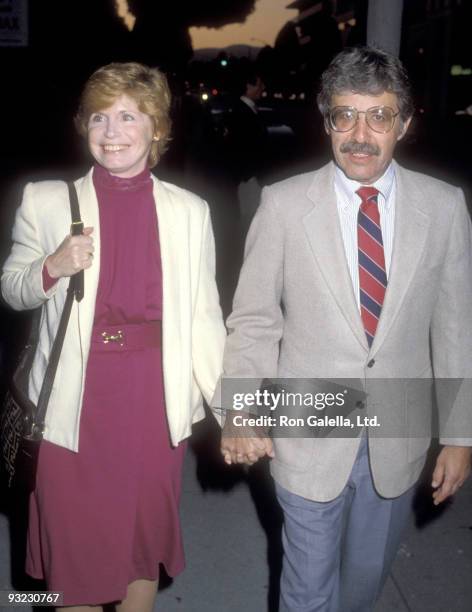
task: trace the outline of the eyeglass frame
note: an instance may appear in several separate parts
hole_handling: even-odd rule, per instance
[[[361,111],[354,107],[345,105],[340,105],[328,110],[327,117],[329,122],[329,126],[335,131],[339,133],[346,133],[354,129],[358,122],[360,114],[366,114],[366,125],[373,131],[380,134],[385,134],[390,132],[394,127],[396,118],[400,113],[400,111],[394,112],[394,109],[386,105],[374,106],[369,108],[364,111]],[[381,131],[377,130],[370,125],[367,119],[367,113],[375,109],[388,109],[392,111],[393,117],[392,125],[389,129],[385,131]],[[354,125],[350,128],[346,130],[340,130],[335,127],[332,120],[331,115],[337,109],[345,109],[353,111],[356,113]]]

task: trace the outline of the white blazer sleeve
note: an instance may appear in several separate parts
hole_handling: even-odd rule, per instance
[[[12,234],[13,244],[11,252],[4,265],[1,280],[1,288],[3,297],[8,304],[16,310],[23,310],[32,309],[40,306],[57,291],[58,282],[45,293],[43,289],[42,274],[44,262],[48,255],[42,247],[40,235],[40,226],[37,219],[34,193],[36,185],[29,183],[25,188],[21,205],[17,211]]]
[[[221,374],[224,345],[226,336],[215,279],[215,247],[208,205],[205,204],[205,210],[202,229],[199,272],[197,294],[192,323],[192,353],[193,373],[198,386],[208,404],[213,396],[218,379]]]

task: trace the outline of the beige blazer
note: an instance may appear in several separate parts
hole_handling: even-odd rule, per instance
[[[224,361],[224,376],[232,378],[342,378],[359,380],[368,393],[365,415],[377,417],[386,427],[381,431],[369,429],[370,459],[375,485],[381,496],[397,497],[418,479],[430,444],[432,395],[427,384],[416,385],[416,379],[466,377],[452,405],[439,404],[442,443],[472,445],[472,393],[470,382],[472,367],[472,228],[461,190],[424,175],[408,171],[395,164],[396,182],[395,233],[389,282],[373,347],[368,347],[345,256],[334,190],[334,165],[330,163],[318,171],[298,176],[265,188],[259,208],[248,235],[244,262],[234,302],[234,310],[227,322],[229,332]],[[323,501],[335,498],[345,486],[358,450],[359,439],[329,437],[324,439],[303,438],[275,439],[275,458],[272,462],[272,474],[282,486],[306,498]]]
[[[190,435],[192,423],[204,417],[202,396],[210,402],[221,368],[225,333],[215,281],[214,243],[208,206],[196,195],[153,177],[153,190],[158,218],[163,277],[163,368],[167,416],[172,443],[176,445]],[[56,249],[69,231],[70,213],[66,183],[58,181],[45,181],[26,185],[22,203],[17,212],[13,232],[13,248],[3,268],[1,286],[3,298],[16,310],[32,309],[43,305],[39,343],[30,378],[29,390],[31,399],[36,402],[65,299],[69,279],[63,278],[45,294],[42,283],[42,269],[46,257]],[[80,304],[74,303],[47,412],[45,439],[74,451],[79,451],[79,427],[87,362],[90,346],[100,265],[100,230],[97,198],[90,173],[75,182],[84,226],[94,226],[95,257],[92,267],[85,272],[84,299]]]

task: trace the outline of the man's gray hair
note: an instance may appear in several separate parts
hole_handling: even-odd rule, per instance
[[[398,58],[380,49],[364,46],[347,48],[336,55],[322,75],[320,92],[317,97],[318,108],[325,118],[330,108],[332,96],[354,92],[359,94],[378,95],[384,92],[396,93],[401,120],[406,121],[413,113],[414,109],[409,78],[403,65]]]

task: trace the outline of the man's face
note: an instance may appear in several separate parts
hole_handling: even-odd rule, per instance
[[[404,135],[408,128],[411,118],[404,122],[397,115],[392,129],[386,133],[379,133],[370,128],[366,122],[366,114],[360,113],[356,125],[348,132],[336,132],[330,127],[329,123],[325,122],[325,128],[331,139],[331,143],[335,160],[337,164],[349,178],[367,185],[373,183],[382,176],[391,161],[396,144]],[[352,93],[333,95],[331,101],[331,109],[340,106],[351,106],[362,112],[373,107],[385,106],[389,107],[397,113],[399,109],[396,94],[385,92],[380,95],[372,95]]]
[[[255,84],[247,83],[246,90],[246,96],[254,101],[258,101],[261,97],[265,89],[265,85],[261,78],[258,76]]]

